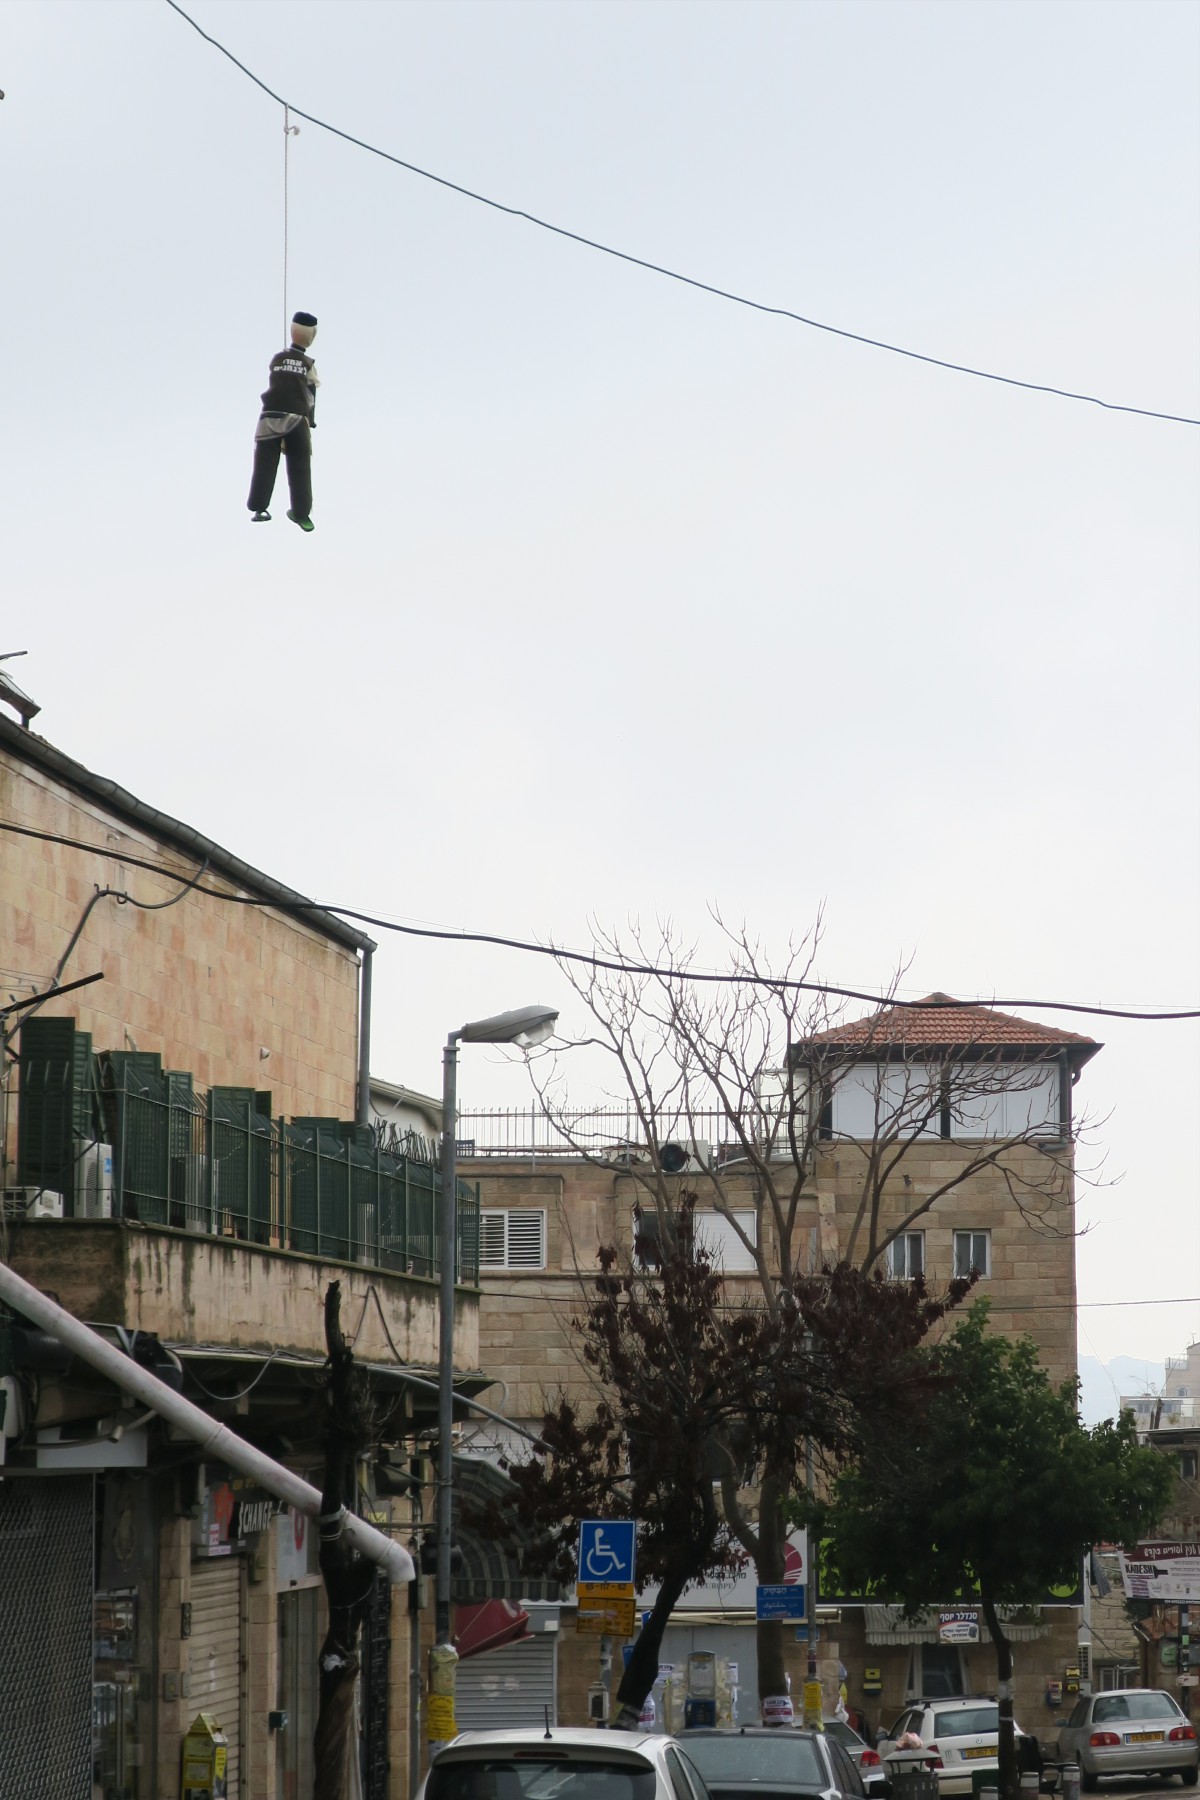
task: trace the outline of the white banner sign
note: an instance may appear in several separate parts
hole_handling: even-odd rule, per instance
[[[1128,1597],[1173,1602],[1200,1601],[1200,1543],[1139,1543],[1132,1552],[1121,1552],[1119,1557],[1123,1588]]]

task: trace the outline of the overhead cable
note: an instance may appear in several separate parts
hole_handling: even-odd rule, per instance
[[[527,210],[495,199],[384,150],[297,107],[279,95],[217,39],[203,29],[175,0],[166,3],[268,96],[287,111],[365,151],[466,198],[598,252],[721,299],[761,312],[793,320],[814,330],[946,370],[1005,385],[1094,405],[1107,410],[1200,427],[1200,419],[1133,405],[1112,402],[1090,394],[1008,376],[924,353],[801,314],[790,308],[769,304],[705,281],[615,247],[545,219]]]
[[[809,992],[865,1002],[879,1008],[916,1011],[1026,1008],[1147,1022],[1176,1022],[1200,1018],[1200,1009],[1137,1009],[1033,998],[999,999],[926,998],[911,999],[824,982],[773,976],[752,971],[706,971],[644,962],[486,932],[409,924],[324,901],[270,899],[231,893],[204,884],[194,875],[169,904],[175,904],[191,890],[228,904],[256,907],[302,916],[316,912],[351,920],[400,935],[438,941],[485,944],[604,971],[647,976],[666,982],[755,987],[777,992]],[[119,850],[0,819],[0,830],[110,858],[175,881],[181,879],[178,872]]]

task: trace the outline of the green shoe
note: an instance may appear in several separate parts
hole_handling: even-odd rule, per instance
[[[299,518],[293,510],[288,509],[287,513],[287,517],[304,531],[309,532],[313,531],[315,527],[311,518]]]
[[[251,522],[268,522],[271,516],[269,512],[265,510],[253,512]]]

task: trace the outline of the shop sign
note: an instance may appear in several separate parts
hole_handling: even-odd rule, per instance
[[[942,1642],[960,1644],[977,1644],[980,1640],[979,1612],[968,1609],[943,1609],[938,1612],[937,1621],[938,1640]]]
[[[1124,1592],[1127,1597],[1172,1602],[1200,1601],[1200,1542],[1147,1542],[1138,1544],[1131,1552],[1119,1552],[1119,1562]]]

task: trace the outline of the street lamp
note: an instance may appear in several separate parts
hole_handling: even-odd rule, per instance
[[[556,1008],[532,1006],[471,1022],[449,1034],[444,1051],[442,1109],[438,1399],[438,1451],[435,1644],[450,1645],[450,1566],[452,1523],[452,1456],[455,1279],[457,1254],[456,1162],[456,1080],[458,1043],[514,1044],[527,1049],[547,1039],[559,1017]]]

